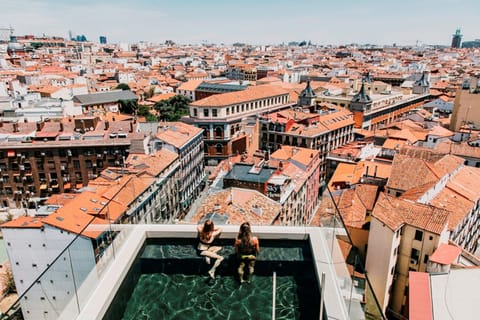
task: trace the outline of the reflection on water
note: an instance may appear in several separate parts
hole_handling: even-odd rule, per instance
[[[244,319],[272,319],[272,277],[255,276],[251,284],[240,284],[231,276],[218,276],[214,281],[201,276],[175,274],[171,275],[161,274],[142,274],[127,305],[123,318],[124,320],[141,319],[223,319],[239,320]],[[277,284],[276,319],[299,319],[300,315],[297,294],[297,288],[294,277],[290,276],[277,277]]]
[[[221,241],[217,244],[223,247],[220,253],[225,258],[217,270],[215,281],[205,276],[210,267],[196,251],[196,242],[189,239],[148,239],[117,292],[103,319],[107,320],[158,319],[192,320],[201,319],[237,320],[248,319],[272,319],[272,310],[273,272],[277,273],[276,319],[284,320],[289,319],[302,320],[319,319],[319,301],[320,291],[313,264],[309,243],[304,241],[261,240],[261,251],[257,258],[252,284],[240,284],[237,277],[237,262],[231,240]]]

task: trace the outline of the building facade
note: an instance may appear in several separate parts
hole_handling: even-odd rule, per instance
[[[179,168],[179,174],[177,178],[177,190],[180,201],[180,213],[173,219],[181,219],[196,197],[198,196],[205,185],[204,152],[203,130],[199,128],[180,122],[166,122],[159,123],[155,130],[151,135],[148,143],[150,150],[155,151],[165,149],[178,154]]]
[[[259,118],[259,145],[261,149],[273,152],[277,150],[283,145],[297,147],[314,149],[320,151],[320,181],[325,182],[327,157],[330,151],[353,141],[353,128],[354,123],[350,111],[342,108],[331,105],[324,104],[316,107],[315,112],[304,112],[301,110],[285,110],[267,114]]]
[[[59,122],[15,123],[0,123],[0,131],[3,137],[3,141],[0,145],[0,198],[3,207],[14,206],[28,206],[28,202],[34,198],[45,198],[52,194],[73,191],[88,185],[88,181],[95,179],[104,168],[116,166],[121,166],[129,152],[131,141],[135,137],[141,138],[133,130],[135,123],[127,121],[115,121],[101,120],[96,117],[80,117]]]
[[[207,164],[216,165],[220,161],[235,154],[240,154],[246,151],[247,145],[252,137],[245,135],[245,127],[250,117],[254,123],[257,115],[281,109],[287,108],[292,105],[289,94],[287,91],[275,86],[261,85],[263,86],[253,86],[241,91],[214,95],[201,100],[196,101],[190,104],[190,116],[185,121],[203,130],[205,160]]]

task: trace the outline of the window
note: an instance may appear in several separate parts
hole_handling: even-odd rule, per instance
[[[412,248],[411,252],[411,256],[410,256],[413,261],[414,259],[416,264],[417,263],[419,255],[419,250],[418,250],[414,248]]]
[[[197,108],[194,108],[193,111],[193,116],[196,117],[198,116],[198,112]]]
[[[217,117],[217,109],[212,109],[212,115],[213,117]]]
[[[203,113],[204,117],[208,117],[209,115],[209,110],[207,109],[203,109]]]
[[[429,256],[429,255],[425,255],[424,258],[423,264],[424,262],[425,264],[428,262]]]
[[[419,230],[417,230],[415,231],[415,235],[414,239],[420,241],[424,240],[423,239],[423,232]]]

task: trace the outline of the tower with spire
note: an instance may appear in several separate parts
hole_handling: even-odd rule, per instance
[[[429,75],[428,71],[424,71],[421,76],[419,80],[415,81],[412,87],[412,93],[417,94],[424,94],[429,93],[430,86],[429,79]]]
[[[308,80],[305,89],[303,90],[302,91],[298,97],[298,99],[297,104],[302,107],[307,107],[305,108],[311,107],[315,105],[315,100],[317,96],[311,87],[310,80]]]
[[[350,102],[350,110],[353,112],[362,112],[369,111],[371,108],[372,104],[372,100],[368,94],[367,93],[365,87],[365,81],[362,81],[362,84],[360,89],[358,93],[354,95],[354,96]]]

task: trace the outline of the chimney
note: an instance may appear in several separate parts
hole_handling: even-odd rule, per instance
[[[104,123],[104,130],[108,130],[109,128],[109,122],[107,119]]]
[[[15,122],[13,124],[13,130],[14,134],[15,132],[19,132],[18,124],[19,123]]]
[[[369,166],[366,166],[366,174],[364,174],[368,177]]]
[[[377,175],[377,168],[379,167],[375,166],[374,175],[375,178]]]
[[[130,121],[130,128],[129,132],[133,132],[133,121]]]
[[[38,122],[36,124],[36,129],[37,131],[41,131],[42,130],[44,126],[44,122],[42,121]]]
[[[60,132],[63,132],[64,130],[64,126],[63,122],[58,123],[60,124]]]

